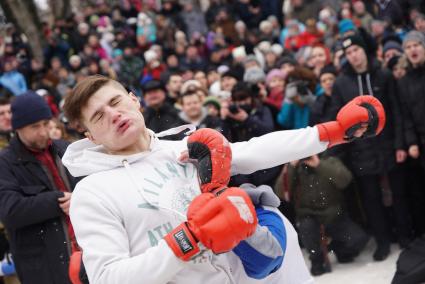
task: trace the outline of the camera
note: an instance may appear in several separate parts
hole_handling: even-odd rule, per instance
[[[297,92],[299,95],[304,96],[309,95],[307,94],[311,93],[308,87],[308,82],[301,80],[297,81],[295,81],[294,84],[296,86]]]
[[[228,109],[229,109],[229,112],[233,114],[237,114],[239,111],[239,107],[235,104],[231,104]]]

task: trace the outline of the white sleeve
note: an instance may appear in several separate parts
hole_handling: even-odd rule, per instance
[[[140,255],[135,256],[131,256],[129,242],[123,222],[110,204],[104,200],[84,188],[78,188],[78,184],[71,200],[70,216],[75,232],[78,243],[83,251],[83,260],[90,283],[96,284],[149,283],[168,283],[180,270],[184,268],[185,263],[177,258],[164,240],[160,240],[157,246],[148,249]]]
[[[322,152],[327,149],[328,142],[320,142],[317,127],[308,127],[303,129],[279,131],[274,132],[258,137],[253,138],[245,142],[231,143],[232,153],[232,175],[241,174],[249,174],[259,170],[265,169],[277,166],[291,161],[300,159]]]

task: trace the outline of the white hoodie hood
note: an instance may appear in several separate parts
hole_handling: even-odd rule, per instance
[[[152,131],[148,130],[151,139],[149,149],[144,152],[128,155],[112,155],[108,154],[102,145],[98,145],[86,138],[72,143],[67,149],[62,159],[63,164],[67,167],[68,171],[75,177],[86,176],[100,172],[105,171],[124,166],[122,162],[126,161],[131,164],[147,156],[154,151],[161,147],[161,141],[157,138],[162,136],[162,132],[157,135]],[[182,147],[185,147],[182,142]]]

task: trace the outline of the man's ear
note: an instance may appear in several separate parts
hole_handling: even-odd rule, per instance
[[[138,98],[134,93],[130,91],[129,94],[132,100],[138,104],[140,107],[140,102]]]
[[[84,134],[89,140],[98,145],[99,145],[96,141],[92,135],[89,131],[85,131]]]

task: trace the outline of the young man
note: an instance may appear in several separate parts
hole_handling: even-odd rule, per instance
[[[393,196],[393,205],[395,213],[395,218],[394,222],[401,247],[407,245],[410,232],[409,223],[409,216],[405,201],[403,180],[404,172],[396,165],[405,161],[406,153],[403,149],[403,143],[401,113],[396,96],[395,82],[390,72],[381,68],[377,61],[366,54],[366,45],[362,38],[356,34],[343,38],[342,45],[348,63],[338,76],[333,87],[331,99],[331,118],[336,117],[337,112],[348,102],[355,98],[365,95],[373,96],[381,101],[387,114],[386,126],[381,136],[365,140],[358,140],[348,145],[344,145],[345,163],[353,174],[358,186],[369,225],[377,242],[377,248],[373,256],[376,261],[384,260],[390,252],[390,224],[387,219],[382,200],[381,178],[388,178]]]
[[[145,127],[143,116],[139,111],[140,105],[135,95],[126,91],[121,84],[103,76],[90,76],[78,84],[65,102],[64,109],[68,119],[80,121],[86,128],[87,139],[76,142],[69,147],[63,161],[74,176],[86,176],[74,191],[71,207],[71,217],[79,244],[82,248],[84,263],[91,283],[136,283],[142,280],[148,283],[241,283],[250,277],[243,270],[250,263],[234,252],[214,254],[211,243],[231,250],[232,246],[228,245],[229,240],[237,241],[240,231],[245,232],[252,224],[246,200],[239,202],[243,196],[231,196],[236,203],[232,208],[225,199],[222,204],[213,198],[200,207],[199,200],[205,192],[201,194],[197,172],[194,164],[178,162],[187,157],[187,139],[180,141],[160,141],[155,133]],[[328,147],[361,136],[366,132],[374,136],[381,131],[385,122],[385,115],[379,102],[371,97],[361,97],[350,103],[339,113],[338,120],[302,130],[272,133],[246,142],[230,144],[232,155],[232,174],[246,174],[324,151]],[[288,252],[281,271],[283,279],[293,283],[309,283],[311,279],[303,266],[297,267],[299,263],[290,261],[291,256]],[[208,226],[209,234],[201,234],[206,227],[192,223],[193,219],[201,220],[208,224],[209,220],[216,221],[227,215],[226,222],[238,222],[240,230],[229,231],[223,235],[221,222]],[[261,267],[271,261],[265,257],[254,267],[260,267],[263,271],[256,271],[256,276],[267,270],[272,275],[264,279],[270,283],[281,283],[282,279],[271,279],[277,274],[271,273],[279,266]],[[372,121],[362,103],[366,103],[377,116]],[[235,206],[240,210],[240,217],[229,217]],[[201,251],[195,255],[190,255],[198,245]],[[190,231],[200,240],[199,245],[190,235]],[[264,244],[273,251],[272,244]],[[216,167],[220,167],[220,163],[211,164]],[[206,241],[201,237],[207,237],[211,241]],[[162,135],[168,135],[172,131],[168,131]],[[367,127],[373,123],[376,127]],[[245,227],[242,221],[246,217]]]

